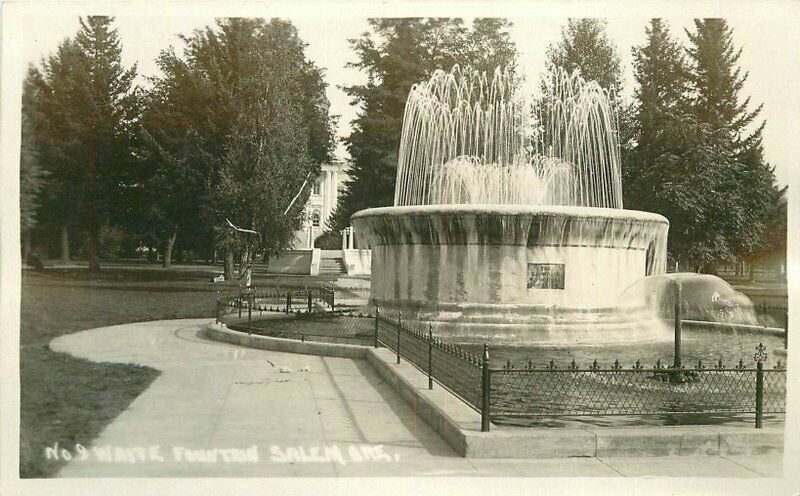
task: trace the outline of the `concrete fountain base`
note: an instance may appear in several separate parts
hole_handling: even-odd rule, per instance
[[[630,342],[632,335],[637,343],[672,339],[672,333],[647,307],[632,308],[626,307],[588,309],[584,308],[546,307],[531,305],[518,305],[440,304],[434,308],[412,302],[405,303],[372,301],[372,305],[378,305],[382,314],[395,318],[401,311],[403,321],[422,329],[431,324],[434,334],[461,343],[478,343],[509,344],[554,345],[609,344]]]
[[[621,293],[641,277],[664,269],[668,220],[656,214],[618,209],[551,206],[487,205],[428,205],[369,209],[353,214],[352,223],[372,250],[371,303],[392,315],[402,311],[405,320],[432,322],[439,334],[464,338],[521,341],[537,343],[620,342],[651,340],[661,335],[659,328],[648,326],[651,316],[645,312],[644,294],[640,301],[619,301]]]

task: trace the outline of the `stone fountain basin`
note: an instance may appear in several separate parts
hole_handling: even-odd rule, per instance
[[[601,331],[611,333],[618,329],[639,329],[649,318],[643,311],[646,302],[631,297],[626,301],[620,301],[621,292],[646,274],[664,272],[668,221],[661,215],[631,210],[564,206],[485,205],[425,205],[366,209],[353,215],[351,222],[361,237],[362,246],[369,245],[372,250],[371,303],[388,312],[403,312],[405,319],[433,322],[440,333],[466,336],[474,334],[501,339],[505,334],[514,339],[539,336],[548,341],[563,335],[572,340]],[[619,339],[629,339],[641,331],[630,331]]]

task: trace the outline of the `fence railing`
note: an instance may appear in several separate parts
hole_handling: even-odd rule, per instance
[[[489,345],[485,344],[481,356],[434,336],[430,324],[426,328],[403,321],[400,313],[394,319],[376,309],[373,315],[334,312],[335,290],[328,287],[303,289],[258,289],[217,299],[217,320],[238,331],[300,340],[337,341],[343,339],[377,347],[384,346],[395,353],[397,363],[404,359],[428,376],[429,389],[435,381],[481,414],[482,430],[489,430],[491,421],[525,418],[590,416],[694,414],[754,414],[756,427],[761,428],[764,414],[785,413],[786,368],[780,361],[771,369],[765,367],[766,355],[764,347],[757,348],[751,367],[741,361],[729,367],[720,361],[711,367],[698,362],[695,367],[687,367],[674,357],[671,366],[665,368],[660,361],[648,368],[638,362],[626,368],[617,361],[608,367],[595,362],[583,368],[574,362],[560,365],[553,361],[539,369],[529,361],[527,366],[516,368],[509,363],[497,367],[491,362]],[[293,318],[259,320],[257,316],[266,311],[280,311],[293,314]]]
[[[423,332],[403,323],[400,314],[396,320],[376,312],[374,347],[382,345],[395,352],[398,364],[403,357],[429,377],[428,385],[430,389],[434,380],[477,410],[481,410],[481,362],[480,358],[456,345],[448,343],[432,335],[432,328],[428,327],[427,332]]]
[[[693,368],[678,366],[665,367],[660,362],[648,369],[638,362],[626,369],[618,363],[603,368],[596,362],[583,369],[573,362],[562,368],[552,361],[544,368],[536,368],[530,361],[525,368],[515,368],[509,363],[501,367],[492,367],[488,344],[484,344],[483,356],[479,357],[456,345],[445,342],[433,336],[430,325],[426,333],[402,321],[401,315],[394,320],[377,312],[375,319],[375,346],[383,345],[396,353],[399,364],[401,356],[429,376],[429,389],[435,380],[481,414],[482,431],[489,430],[491,421],[519,418],[589,416],[695,414],[754,414],[756,427],[761,428],[764,414],[785,413],[786,369],[779,360],[772,369],[764,369],[765,349],[759,349],[754,359],[754,367],[745,367],[743,359],[731,368],[720,362],[709,368],[700,362]]]
[[[216,300],[216,308],[215,315],[218,322],[221,316],[233,308],[240,318],[245,314],[272,312],[293,313],[334,312],[334,290],[324,287],[297,288],[263,287],[251,286],[243,289],[237,294],[218,296]]]
[[[785,370],[779,362],[774,369],[736,367],[732,368],[684,368],[602,367],[579,368],[575,366],[559,368],[490,369],[491,381],[491,414],[497,417],[648,415],[703,413],[780,413],[785,411],[786,377]],[[757,392],[760,383],[762,388],[759,399]]]

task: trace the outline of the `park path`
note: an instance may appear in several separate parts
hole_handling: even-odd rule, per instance
[[[365,361],[256,350],[208,340],[201,333],[209,319],[186,319],[128,324],[89,330],[58,337],[50,343],[51,349],[97,362],[131,363],[151,366],[163,373],[85,449],[68,447],[73,458],[58,475],[62,477],[256,477],[415,476],[645,476],[781,477],[781,455],[748,457],[688,457],[604,459],[584,458],[545,460],[466,459],[458,456]]]

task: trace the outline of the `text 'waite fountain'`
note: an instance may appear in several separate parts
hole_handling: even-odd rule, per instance
[[[466,341],[555,344],[585,344],[646,341],[662,338],[664,329],[648,308],[643,295],[620,298],[623,290],[645,276],[665,272],[668,222],[662,215],[623,209],[621,175],[616,117],[607,91],[575,75],[557,74],[543,84],[540,97],[529,96],[510,72],[498,70],[492,75],[455,68],[450,72],[437,71],[429,80],[413,86],[407,100],[399,152],[394,206],[363,210],[353,215],[352,222],[363,243],[372,248],[371,302],[391,316],[401,312],[404,320],[432,322],[436,334]]]

